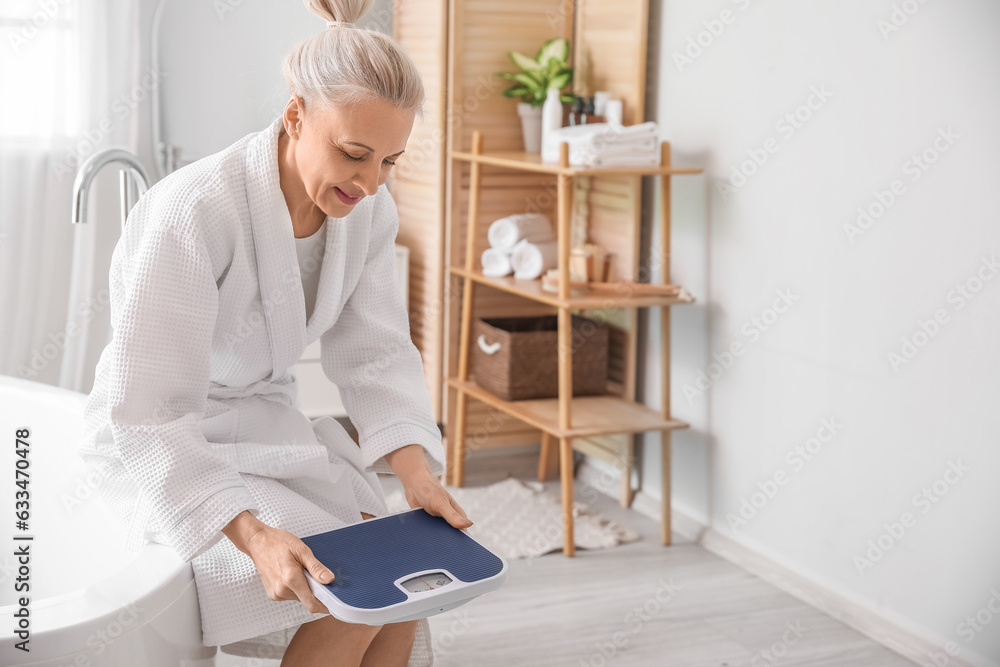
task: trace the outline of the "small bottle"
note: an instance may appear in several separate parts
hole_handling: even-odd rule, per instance
[[[556,130],[562,127],[563,113],[563,107],[560,90],[554,87],[547,90],[547,96],[542,109],[542,143],[543,147],[547,146],[549,141],[548,138],[552,130]]]
[[[571,126],[573,126],[581,124],[581,119],[584,103],[584,98],[575,95],[574,103],[569,115],[569,121]]]

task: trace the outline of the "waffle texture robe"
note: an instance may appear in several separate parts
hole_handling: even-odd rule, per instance
[[[101,354],[85,411],[86,430],[76,452],[101,475],[99,493],[126,527],[128,552],[137,552],[147,539],[171,546],[183,561],[191,561],[198,592],[204,643],[234,654],[278,659],[300,624],[326,616],[312,613],[298,600],[273,601],[268,597],[253,563],[220,530],[245,509],[264,522],[302,537],[360,521],[362,511],[377,516],[388,513],[376,472],[393,473],[383,456],[405,445],[419,444],[433,473],[442,474],[445,460],[440,433],[432,414],[419,352],[411,342],[406,310],[394,274],[397,209],[385,185],[356,204],[344,218],[328,218],[315,309],[308,321],[291,220],[278,181],[277,140],[282,124],[280,116],[266,130],[248,135],[226,149],[180,169],[150,188],[134,207],[111,259],[110,289],[113,338]],[[360,446],[330,417],[309,420],[300,410],[293,365],[313,341],[320,338],[322,371],[339,389],[345,407],[359,434]],[[409,666],[433,664],[429,625],[420,620]]]

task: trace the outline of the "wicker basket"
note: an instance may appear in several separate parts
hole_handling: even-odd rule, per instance
[[[549,398],[558,396],[557,316],[553,315],[537,317],[477,319],[473,326],[470,355],[470,372],[478,385],[505,400],[516,400],[532,398]],[[606,390],[608,355],[608,329],[601,322],[574,314],[572,318],[572,374],[573,396],[604,394]]]

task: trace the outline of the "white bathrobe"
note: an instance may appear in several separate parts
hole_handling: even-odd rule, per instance
[[[87,430],[77,452],[104,476],[98,490],[128,529],[127,551],[138,551],[145,539],[169,545],[194,568],[205,644],[242,655],[279,658],[299,625],[326,616],[309,612],[299,600],[275,601],[268,598],[253,562],[219,531],[240,512],[247,509],[267,524],[303,537],[361,520],[360,511],[378,516],[388,512],[376,472],[392,473],[383,456],[405,445],[420,444],[433,473],[442,474],[445,460],[439,429],[434,421],[419,353],[411,341],[405,306],[395,283],[394,256],[399,217],[386,186],[357,203],[345,218],[329,218],[315,311],[307,323],[291,220],[278,182],[277,152],[280,117],[265,130],[248,135],[225,150],[184,167],[153,186],[135,205],[111,261],[110,286],[113,338],[100,357],[86,409]],[[360,448],[334,418],[308,419],[298,408],[298,390],[293,365],[314,340],[321,339],[321,366],[336,385],[360,439]],[[427,620],[420,621],[409,665],[431,665],[433,660]]]

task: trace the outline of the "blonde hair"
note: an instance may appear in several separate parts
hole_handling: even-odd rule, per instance
[[[348,26],[335,24],[296,46],[284,61],[283,69],[291,94],[301,96],[307,108],[314,102],[321,104],[350,104],[378,98],[401,110],[414,110],[418,117],[422,115],[424,88],[418,71],[410,56],[389,35],[352,25]],[[328,22],[356,23],[372,6],[374,0],[304,0],[305,7]]]

